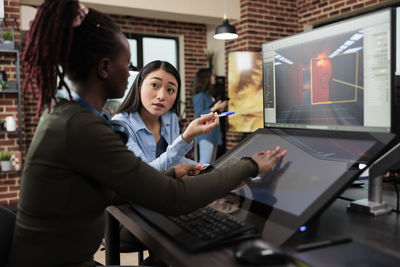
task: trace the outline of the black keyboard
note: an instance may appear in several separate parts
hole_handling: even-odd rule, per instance
[[[259,237],[260,235],[257,229],[237,219],[232,216],[218,211],[209,207],[205,207],[184,215],[176,216],[166,216],[156,212],[134,205],[131,206],[153,225],[172,238],[176,242],[188,250],[193,252],[213,248],[220,245],[250,238]]]

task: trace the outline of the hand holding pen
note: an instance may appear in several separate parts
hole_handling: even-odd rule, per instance
[[[203,114],[198,118],[192,121],[188,126],[182,135],[182,139],[187,143],[190,143],[195,137],[200,135],[209,134],[211,131],[213,129],[219,125],[219,117],[215,117],[216,112],[215,114],[211,112],[207,114]]]

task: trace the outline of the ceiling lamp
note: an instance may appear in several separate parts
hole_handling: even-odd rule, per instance
[[[216,28],[216,32],[215,33],[214,38],[220,40],[232,40],[237,38],[238,36],[235,26],[230,24],[229,23],[226,13],[226,0],[225,0],[224,5],[225,3],[225,11],[223,23]]]

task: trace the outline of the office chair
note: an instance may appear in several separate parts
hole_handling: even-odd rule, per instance
[[[16,215],[13,212],[6,208],[0,205],[0,267],[4,267],[8,261],[9,251],[11,247],[11,246],[13,231],[16,219]]]

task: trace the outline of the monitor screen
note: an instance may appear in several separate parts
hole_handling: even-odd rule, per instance
[[[387,9],[349,19],[289,37],[262,44],[263,64],[264,110],[264,127],[280,127],[379,132],[393,132],[392,103],[393,103],[392,88],[394,71],[392,67],[392,9]]]
[[[255,213],[266,218],[263,228],[263,237],[267,240],[281,244],[330,201],[334,199],[346,185],[359,175],[361,171],[358,167],[360,163],[371,163],[392,139],[395,134],[385,133],[377,133],[373,134],[364,132],[355,133],[344,131],[331,131],[277,128],[269,128],[267,129],[259,129],[222,157],[213,164],[216,169],[228,164],[234,160],[242,157],[249,156],[261,150],[273,149],[277,144],[288,151],[286,156],[274,166],[273,170],[264,175],[247,179],[239,187],[232,191],[233,195],[240,199],[241,206],[247,210],[255,209]]]

